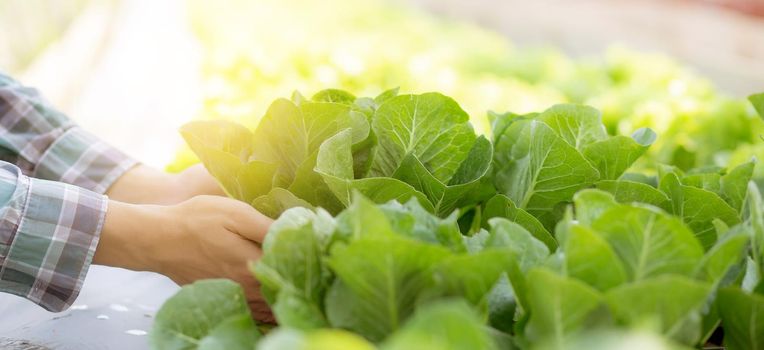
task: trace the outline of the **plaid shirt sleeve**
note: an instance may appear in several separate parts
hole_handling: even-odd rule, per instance
[[[95,251],[103,224],[108,202],[106,196],[75,186],[63,183],[31,178],[22,174],[19,168],[11,164],[0,161],[0,291],[24,297],[51,311],[60,311],[69,307],[77,296]]]
[[[69,307],[78,294],[96,247],[106,211],[107,199],[103,194],[113,183],[138,162],[78,127],[62,113],[56,110],[33,89],[25,87],[0,72],[0,292],[6,292],[25,297],[51,311],[60,311]]]

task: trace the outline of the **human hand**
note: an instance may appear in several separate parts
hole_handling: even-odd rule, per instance
[[[208,278],[228,278],[240,283],[244,289],[247,299],[256,319],[263,322],[274,322],[273,316],[259,291],[259,284],[248,269],[248,262],[259,259],[262,254],[260,245],[272,221],[245,203],[224,197],[210,196],[199,196],[173,206],[133,205],[110,200],[104,225],[93,263],[142,271],[151,271],[163,274],[181,285]]]
[[[170,174],[140,163],[126,172],[110,187],[106,193],[110,198],[122,202],[140,204],[155,204],[168,205],[177,204],[199,195],[211,195],[224,196],[225,194],[217,182],[207,171],[202,164],[196,164],[177,174]]]

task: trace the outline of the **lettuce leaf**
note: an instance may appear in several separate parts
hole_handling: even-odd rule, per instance
[[[498,192],[506,196],[520,208],[535,216],[550,232],[560,217],[559,206],[570,202],[577,191],[591,186],[601,180],[616,180],[639,158],[655,140],[655,134],[649,129],[638,129],[631,138],[622,136],[610,136],[606,133],[598,111],[590,107],[579,105],[556,105],[539,114],[522,116],[512,114],[494,115],[494,183]]]
[[[250,311],[242,289],[238,284],[227,280],[203,280],[184,287],[164,304],[156,316],[154,327],[150,335],[150,345],[156,349],[210,349],[252,349],[261,335],[251,318]]]

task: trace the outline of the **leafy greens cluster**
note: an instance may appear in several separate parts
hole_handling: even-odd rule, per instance
[[[255,208],[273,217],[293,206],[322,207],[334,215],[347,206],[352,192],[357,191],[378,203],[396,200],[404,202],[414,197],[430,211],[446,216],[457,208],[476,204],[481,198],[471,194],[489,172],[493,150],[487,138],[475,134],[465,112],[452,99],[437,93],[417,95],[397,95],[397,90],[390,90],[374,98],[357,98],[341,90],[323,90],[308,100],[296,93],[291,100],[279,99],[272,104],[254,133],[239,125],[223,121],[200,121],[185,125],[181,131],[188,143],[230,196],[252,204]]]
[[[264,255],[252,268],[280,327],[263,337],[251,319],[241,290],[230,281],[204,281],[185,287],[159,311],[151,343],[157,349],[442,349],[571,349],[612,348],[634,337],[633,329],[642,329],[651,347],[672,349],[704,345],[721,323],[727,349],[748,349],[764,346],[764,206],[752,178],[754,161],[729,169],[710,167],[686,171],[661,165],[654,176],[625,172],[656,138],[649,129],[638,129],[631,137],[607,135],[595,110],[584,106],[558,105],[536,115],[494,114],[492,142],[474,135],[451,99],[437,94],[397,96],[392,90],[375,99],[361,99],[337,90],[325,90],[308,101],[298,95],[273,104],[273,117],[253,134],[231,123],[192,124],[183,130],[187,140],[229,193],[279,217],[263,242]],[[301,192],[299,182],[306,181],[314,192]],[[755,96],[750,99],[759,109],[761,98]],[[268,180],[265,184],[249,182],[255,178]]]

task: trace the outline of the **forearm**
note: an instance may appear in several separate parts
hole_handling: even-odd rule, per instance
[[[220,195],[224,194],[216,182],[209,176],[204,168],[200,166],[196,166],[178,174],[169,174],[149,166],[140,164],[127,171],[110,187],[106,193],[111,199],[125,203],[166,205],[179,203],[195,196],[204,194],[211,195]]]
[[[146,165],[140,164],[127,171],[107,190],[106,194],[112,199],[121,202],[139,204],[159,204],[163,205],[176,203],[185,199],[180,193],[180,189],[177,183],[175,175],[168,174]]]
[[[151,236],[159,236],[159,229],[163,224],[160,216],[156,210],[155,206],[130,204],[110,199],[98,245],[93,258],[94,264],[128,269],[138,271],[156,271],[151,260],[155,253],[155,247],[151,242]]]

